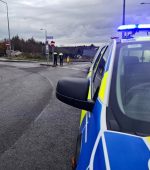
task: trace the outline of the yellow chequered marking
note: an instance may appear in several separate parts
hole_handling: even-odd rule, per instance
[[[99,97],[101,101],[104,101],[105,94],[107,82],[108,76],[108,72],[105,72],[104,77],[103,77],[100,89],[99,93]]]
[[[88,98],[88,100],[91,100],[91,87],[89,87]]]
[[[86,110],[82,110],[81,112],[80,125],[81,125],[84,118],[87,112]],[[91,98],[91,87],[89,87],[88,98],[89,101]]]
[[[145,139],[149,145],[150,147],[150,136],[148,137],[145,138]]]
[[[87,112],[86,110],[82,110],[81,112],[80,125],[81,125],[84,118]]]
[[[145,143],[150,151],[150,135],[149,137],[145,137],[143,138]]]
[[[87,77],[90,78],[92,76],[92,72],[91,71],[89,72]]]

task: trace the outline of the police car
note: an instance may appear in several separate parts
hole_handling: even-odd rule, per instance
[[[146,33],[150,31],[150,24],[138,24],[134,25],[123,25],[118,28],[118,31],[123,32],[123,39],[114,39],[99,52],[99,55],[96,60],[89,73],[88,78],[68,78],[60,80],[57,85],[56,94],[57,98],[63,102],[78,108],[83,109],[80,122],[80,130],[77,142],[75,157],[73,160],[74,169],[81,170],[146,170],[150,169],[150,36],[144,36],[136,37],[135,34],[142,32]]]

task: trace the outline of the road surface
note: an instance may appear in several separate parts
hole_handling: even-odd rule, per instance
[[[70,164],[70,159],[74,152],[76,138],[78,131],[80,114],[80,110],[67,105],[57,100],[55,96],[55,90],[58,80],[63,77],[85,77],[86,73],[87,63],[74,64],[56,68],[43,66],[37,63],[18,63],[0,62],[0,170],[53,170],[62,169],[67,170],[71,169]]]

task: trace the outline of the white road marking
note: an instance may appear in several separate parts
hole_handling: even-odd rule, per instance
[[[54,91],[55,88],[53,82],[45,76],[43,75],[41,74],[43,73],[38,73],[38,74],[47,79],[50,84],[51,84],[53,92],[52,91],[52,96],[56,95],[55,94],[55,89]],[[36,118],[34,121],[35,122],[37,122],[39,118],[43,115],[43,112],[48,105],[49,104],[49,102],[46,106]]]
[[[74,67],[70,67],[64,66],[60,68],[67,69],[68,69],[80,71],[87,72],[87,69],[78,68]]]

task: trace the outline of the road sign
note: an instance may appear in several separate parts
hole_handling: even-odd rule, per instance
[[[10,46],[10,43],[7,43],[4,45],[9,46]]]
[[[53,36],[47,36],[46,39],[53,39]]]
[[[55,41],[51,41],[50,45],[52,46],[50,47],[54,47],[55,45]]]

